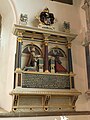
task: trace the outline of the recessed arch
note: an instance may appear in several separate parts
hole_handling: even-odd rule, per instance
[[[33,46],[35,49],[36,55],[40,55],[42,58],[42,51],[41,50],[37,45],[33,44],[28,44],[25,46],[24,47],[22,52],[28,54],[30,54],[30,51]],[[30,49],[30,50],[29,51],[29,49]]]
[[[54,47],[50,49],[52,50],[49,51],[49,55],[52,56],[53,56],[66,57],[66,55],[65,51],[58,47]]]

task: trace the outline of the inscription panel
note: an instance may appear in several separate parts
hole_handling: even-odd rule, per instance
[[[22,73],[22,87],[25,88],[35,88],[50,89],[70,89],[70,77],[68,76],[52,75],[48,74],[34,74],[26,73]]]

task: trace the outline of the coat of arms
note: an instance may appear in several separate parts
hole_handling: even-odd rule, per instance
[[[46,8],[40,13],[39,17],[36,18],[39,20],[39,24],[38,27],[45,28],[54,29],[54,27],[52,26],[55,22],[55,18],[53,13],[50,13],[48,8]]]

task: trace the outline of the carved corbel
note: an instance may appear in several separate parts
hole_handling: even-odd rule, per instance
[[[46,95],[45,98],[45,106],[48,106],[48,104],[50,100],[51,96],[50,95]]]
[[[78,96],[73,96],[72,98],[72,102],[73,110],[75,108],[75,104],[78,98]]]
[[[48,105],[51,98],[51,96],[50,95],[46,95],[44,101],[44,110],[47,111],[48,109]]]
[[[14,97],[13,106],[17,106],[18,100],[18,95],[15,95]],[[16,110],[16,108],[13,109]]]

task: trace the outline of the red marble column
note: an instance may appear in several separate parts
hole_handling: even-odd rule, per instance
[[[48,72],[48,43],[46,41],[44,44],[44,71],[47,72]]]

